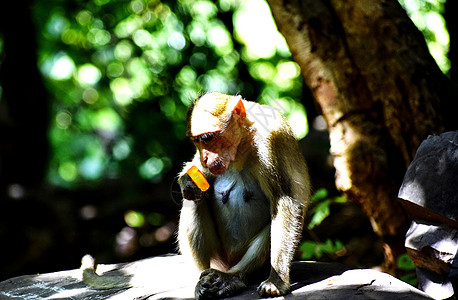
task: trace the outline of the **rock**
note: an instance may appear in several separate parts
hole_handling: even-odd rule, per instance
[[[434,224],[424,221],[414,220],[411,225],[406,235],[405,245],[408,252],[416,266],[433,271],[435,273],[441,275],[448,275],[452,268],[457,268],[458,266],[453,266],[454,261],[458,252],[458,232],[455,228],[442,224]]]
[[[456,299],[453,297],[454,293],[453,285],[450,280],[447,276],[439,275],[435,273],[417,266],[416,271],[419,284],[419,289],[420,289],[435,299]]]
[[[439,136],[431,136],[422,142],[418,149],[414,159],[408,168],[398,196],[403,206],[413,220],[406,236],[405,246],[408,253],[417,268],[417,276],[420,289],[436,299],[444,299],[454,296],[452,281],[456,280],[458,269],[458,164],[458,131],[444,133]]]
[[[104,276],[112,276],[118,279],[125,278],[127,288],[100,290],[92,289],[81,281],[82,273],[80,269],[37,275],[25,275],[0,282],[0,299],[83,299],[87,300],[116,299],[134,299],[138,300],[171,298],[178,299],[186,299],[193,298],[194,287],[199,275],[194,269],[192,264],[179,255],[168,255],[149,258],[129,263],[102,265],[97,266],[97,274]],[[329,299],[431,299],[428,295],[413,287],[387,274],[369,269],[355,269],[336,263],[325,263],[300,261],[293,263],[291,274],[292,286],[292,293],[286,298]],[[243,293],[232,299],[248,299],[259,298],[256,291],[257,283],[252,285]]]
[[[418,149],[414,159],[407,170],[398,196],[412,219],[416,219],[442,223],[454,227],[458,229],[458,131],[444,133],[439,136],[431,136],[422,142]]]
[[[454,296],[454,289],[450,278],[456,276],[458,271],[458,262],[457,258],[458,248],[458,230],[447,225],[443,224],[435,224],[424,221],[413,220],[411,225],[406,235],[406,239],[405,244],[407,252],[412,259],[417,268],[417,276],[419,284],[419,288],[436,299],[446,299]]]

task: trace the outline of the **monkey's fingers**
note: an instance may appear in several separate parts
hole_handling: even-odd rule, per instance
[[[283,295],[288,293],[289,291],[289,285],[286,284],[280,280],[275,283],[269,279],[261,283],[257,290],[259,295],[262,297],[275,297]]]
[[[187,172],[187,173],[190,177],[192,180],[201,191],[205,191],[208,190],[209,186],[209,184],[205,177],[201,172],[196,166],[192,166]]]
[[[197,300],[226,298],[236,294],[245,289],[246,289],[246,285],[243,281],[239,276],[233,274],[229,274],[213,269],[208,269],[203,271],[197,284],[195,290],[195,297]]]

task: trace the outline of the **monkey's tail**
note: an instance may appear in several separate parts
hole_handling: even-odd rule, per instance
[[[114,289],[125,289],[131,287],[130,281],[128,276],[104,275],[101,276],[96,273],[96,264],[94,259],[91,255],[87,254],[82,258],[81,262],[81,266],[83,282],[90,286],[91,288],[99,290]]]

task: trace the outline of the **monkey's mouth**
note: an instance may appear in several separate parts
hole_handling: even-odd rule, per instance
[[[217,160],[212,163],[213,164],[208,165],[208,167],[211,173],[216,175],[224,173],[227,168],[227,167],[222,161],[218,160]]]

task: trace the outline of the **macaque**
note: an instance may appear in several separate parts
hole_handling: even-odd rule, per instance
[[[198,269],[202,272],[195,289],[196,299],[221,298],[236,294],[245,289],[250,276],[270,262],[270,276],[258,286],[258,294],[264,297],[284,295],[290,291],[290,265],[301,236],[304,219],[310,196],[310,187],[307,167],[287,120],[271,107],[244,100],[240,97],[213,92],[200,96],[190,107],[187,114],[186,134],[194,144],[197,151],[192,161],[186,163],[178,178],[184,200],[181,212],[178,233],[178,242],[181,253],[191,256]],[[197,167],[208,181],[210,186],[206,192],[197,187],[187,172],[193,166]]]

